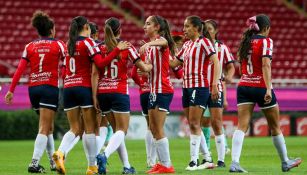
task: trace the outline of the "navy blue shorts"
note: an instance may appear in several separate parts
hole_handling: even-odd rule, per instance
[[[211,93],[210,93],[208,101],[208,107],[211,108],[223,108],[223,104],[224,98],[223,92],[219,92],[219,100],[218,98],[217,102],[213,102],[211,98]]]
[[[154,93],[150,93],[149,98],[148,105],[148,109],[155,109],[157,106],[160,111],[164,111],[168,113],[169,111],[169,107],[171,103],[173,96],[173,94],[171,93],[160,93],[156,94]]]
[[[183,88],[183,92],[182,101],[183,108],[186,108],[191,106],[195,106],[199,105],[201,108],[205,109],[208,103],[209,95],[209,88],[205,87],[199,87],[197,88]]]
[[[50,109],[54,111],[57,111],[59,98],[59,88],[54,86],[48,85],[41,85],[37,86],[33,86],[28,88],[30,100],[32,107],[35,110],[39,110],[39,108],[46,108]]]
[[[142,112],[144,116],[147,116],[148,114],[148,107],[149,97],[150,93],[148,92],[149,93],[144,93],[140,95],[140,101],[142,109]]]
[[[77,108],[81,107],[82,108],[88,108],[93,107],[92,90],[90,87],[72,87],[68,88],[64,88],[64,93],[63,91],[64,97],[64,111],[66,111]]]
[[[272,100],[269,104],[265,104],[264,97],[266,93],[266,88],[252,87],[243,86],[239,86],[237,89],[237,105],[252,104],[259,104],[257,105],[261,108],[259,109],[265,109],[273,107],[277,105],[277,100],[274,92],[272,88]]]
[[[130,100],[129,95],[125,94],[117,93],[101,93],[97,95],[97,96],[102,113],[106,114],[110,112],[119,113],[130,113]]]

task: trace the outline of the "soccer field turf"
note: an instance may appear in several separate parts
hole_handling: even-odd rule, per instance
[[[251,174],[265,174],[269,175],[282,174],[286,174],[281,172],[281,166],[279,158],[270,137],[263,138],[245,138],[241,159],[241,165]],[[32,141],[0,141],[0,175],[18,175],[27,174],[27,167],[30,162],[32,156],[34,140]],[[188,164],[190,159],[189,152],[189,139],[170,139],[170,149],[172,162],[176,170],[176,174],[209,174],[216,175],[229,174],[228,170],[231,159],[230,155],[226,155],[226,168],[221,169],[205,170],[189,172],[184,170]],[[143,140],[127,140],[126,143],[128,149],[130,164],[136,168],[138,174],[145,174],[146,169],[146,160],[145,145]],[[81,141],[80,141],[72,151],[68,155],[66,162],[67,175],[80,175],[85,174],[87,165]],[[287,137],[286,141],[288,149],[288,153],[290,157],[300,157],[306,160],[307,158],[307,137]],[[117,154],[116,152],[109,158],[108,173],[106,174],[121,174],[122,166]],[[307,174],[307,161],[303,162],[300,167],[292,169],[287,175]],[[45,153],[40,163],[46,168],[48,174],[57,174],[49,171],[49,162]],[[214,160],[216,160],[216,152],[214,144],[214,139],[211,139],[212,151]],[[56,141],[56,149],[58,146],[60,141]],[[231,143],[230,139],[228,139],[228,143]]]

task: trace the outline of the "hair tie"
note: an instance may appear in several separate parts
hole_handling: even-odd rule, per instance
[[[246,21],[246,23],[250,30],[260,31],[258,30],[260,30],[258,24],[256,22],[256,16],[254,16],[250,18]]]

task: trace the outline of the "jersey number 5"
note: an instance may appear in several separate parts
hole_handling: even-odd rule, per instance
[[[115,63],[119,61],[117,59],[113,59],[115,60],[112,60],[111,65],[111,77],[112,79],[117,77],[118,75],[118,68],[116,64]]]

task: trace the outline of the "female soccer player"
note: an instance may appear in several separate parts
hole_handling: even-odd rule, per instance
[[[11,104],[15,88],[22,74],[26,68],[29,62],[31,70],[29,80],[29,94],[32,107],[39,115],[39,132],[35,140],[34,149],[32,160],[28,168],[28,172],[33,173],[44,173],[45,169],[39,164],[41,158],[46,148],[52,150],[47,150],[48,154],[52,156],[54,149],[54,144],[52,132],[53,132],[53,126],[54,116],[57,110],[58,104],[59,89],[58,88],[58,74],[59,62],[65,58],[66,53],[66,49],[65,45],[62,41],[54,39],[55,35],[55,28],[53,20],[45,13],[41,11],[37,11],[33,14],[32,21],[32,25],[37,31],[39,35],[39,39],[33,41],[26,45],[23,54],[16,72],[15,73],[10,88],[5,97],[6,103]]]
[[[140,49],[141,54],[146,54],[146,60],[153,64],[153,69],[150,73],[149,77],[150,87],[150,92],[148,104],[149,124],[154,139],[154,143],[156,147],[158,158],[160,160],[160,164],[154,165],[147,173],[151,174],[172,173],[176,173],[171,163],[169,149],[169,143],[167,137],[165,137],[163,129],[164,123],[165,123],[166,115],[169,111],[169,107],[174,93],[172,84],[169,79],[169,62],[171,55],[175,55],[175,44],[171,36],[168,22],[163,17],[159,16],[149,16],[146,20],[144,27],[145,34],[150,38],[150,42],[144,44]]]
[[[148,72],[152,70],[152,65],[146,64],[141,60],[135,48],[131,46],[127,49],[120,51],[116,46],[120,40],[121,26],[119,19],[113,17],[106,20],[104,33],[105,37],[105,44],[102,49],[103,57],[110,57],[110,52],[116,52],[117,54],[113,56],[112,62],[104,69],[100,69],[99,82],[94,84],[93,89],[98,89],[98,102],[95,98],[95,103],[99,102],[99,106],[102,113],[106,115],[115,133],[111,137],[109,143],[103,153],[97,156],[97,163],[99,167],[98,171],[101,175],[106,173],[106,165],[108,157],[116,150],[118,150],[120,157],[123,162],[124,166],[122,174],[134,174],[135,172],[134,168],[130,165],[124,139],[126,133],[128,129],[130,116],[130,101],[128,93],[127,71],[128,62],[131,61],[144,72]],[[97,81],[97,78],[92,81]]]
[[[248,29],[244,33],[239,47],[238,56],[241,66],[241,78],[237,90],[238,116],[238,128],[234,133],[232,143],[232,162],[229,172],[247,172],[240,166],[239,162],[245,133],[247,131],[252,114],[256,103],[257,103],[267,119],[271,132],[274,145],[278,153],[282,163],[282,171],[285,172],[299,165],[303,161],[299,158],[293,159],[288,159],[285,141],[282,133],[280,129],[279,118],[279,109],[271,81],[271,63],[273,51],[273,40],[268,37],[271,23],[269,17],[263,14],[262,14],[252,17],[247,20]]]
[[[213,131],[214,129],[215,137],[216,147],[218,155],[217,167],[225,167],[224,159],[225,157],[225,148],[226,143],[225,136],[223,131],[222,116],[223,115],[224,89],[227,87],[223,87],[222,80],[222,73],[226,73],[224,78],[226,82],[231,82],[234,74],[235,69],[233,64],[234,60],[232,55],[229,51],[228,47],[217,38],[218,32],[218,25],[216,21],[210,19],[205,21],[205,25],[209,34],[212,39],[219,60],[221,72],[218,76],[219,81],[217,85],[219,93],[219,97],[218,101],[214,102],[209,98],[208,106],[209,110],[207,108],[205,114],[205,118],[202,118],[202,124],[207,124],[204,126],[210,126],[210,120],[212,120],[212,125]],[[209,64],[208,71],[208,80],[211,88],[213,74],[214,70],[211,64]],[[207,142],[208,148],[210,148],[210,128],[206,127],[204,131],[206,138],[209,142]],[[224,67],[225,65],[225,72],[222,72]],[[209,117],[206,114],[210,111]],[[211,114],[212,119],[210,117]]]
[[[97,123],[94,106],[93,108],[93,103],[91,83],[91,71],[93,66],[92,61],[100,68],[103,68],[112,61],[113,58],[106,59],[102,59],[99,48],[93,39],[89,38],[91,31],[87,19],[81,15],[73,19],[70,26],[69,35],[68,48],[69,56],[65,58],[66,74],[64,81],[64,111],[66,111],[67,116],[70,126],[70,130],[65,134],[58,151],[52,156],[56,163],[56,167],[58,172],[63,174],[67,173],[64,166],[64,156],[72,143],[80,133],[80,112],[82,112],[85,134],[84,136],[86,149],[88,152],[88,165],[87,174],[89,175],[97,173],[97,167],[95,161],[97,151],[96,144],[95,132],[97,128]],[[125,49],[128,44],[126,43],[120,43],[117,47],[120,49]]]
[[[190,39],[189,41],[185,42],[182,48],[179,52],[176,59],[172,63],[172,67],[183,64],[184,73],[183,82],[183,96],[182,101],[185,114],[188,118],[191,131],[190,142],[190,150],[191,160],[186,170],[192,171],[207,168],[211,168],[212,164],[206,164],[206,161],[204,161],[198,168],[197,162],[200,145],[202,141],[202,152],[204,152],[205,159],[210,162],[211,157],[207,148],[204,137],[202,133],[200,125],[203,112],[207,105],[209,98],[209,83],[207,78],[208,74],[208,67],[210,60],[213,64],[214,68],[211,85],[211,98],[214,103],[219,99],[218,89],[217,85],[220,73],[220,65],[214,47],[209,39],[210,35],[207,33],[206,28],[200,17],[196,16],[190,16],[185,19],[183,31],[186,37]],[[201,36],[205,33],[206,37]]]

